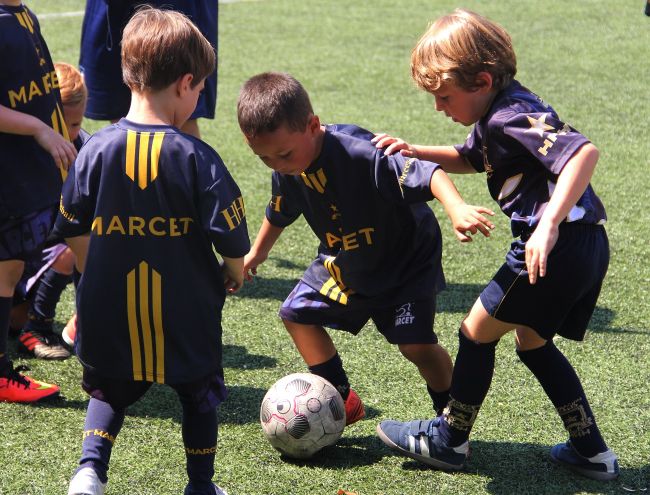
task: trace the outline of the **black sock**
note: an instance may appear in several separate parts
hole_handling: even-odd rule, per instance
[[[71,280],[71,276],[58,273],[50,267],[42,276],[37,287],[34,298],[29,311],[29,319],[25,327],[28,330],[43,332],[52,332],[52,326],[55,315],[56,307],[63,291]]]
[[[348,398],[350,389],[350,385],[341,360],[337,352],[332,358],[325,362],[314,366],[309,366],[309,371],[328,380],[339,392],[344,400]]]
[[[195,406],[188,404],[183,404],[182,432],[186,458],[186,467],[189,479],[189,487],[198,493],[207,493],[214,490],[212,480],[214,473],[214,463],[216,454],[218,430],[216,407],[200,413]]]
[[[490,387],[495,365],[495,350],[499,340],[489,343],[477,343],[465,337],[463,333],[459,330],[459,347],[454,366],[449,402],[445,412],[444,420],[440,425],[440,433],[448,446],[459,446],[467,440],[481,405]]]
[[[433,404],[433,408],[437,416],[442,415],[443,409],[447,406],[449,399],[450,391],[449,389],[445,391],[441,392],[437,392],[432,389],[427,385],[427,390],[432,400]]]
[[[13,297],[0,297],[0,377],[2,372],[8,371],[9,363],[9,359],[7,355],[8,334],[11,309],[13,304]]]
[[[559,349],[554,345],[552,341],[548,341],[543,347],[526,351],[517,351],[520,360],[527,366],[537,379],[556,409],[569,433],[571,442],[578,452],[585,457],[591,457],[608,449],[597,426],[580,381],[573,367]]]
[[[91,398],[88,405],[83,435],[82,454],[80,461],[80,468],[87,467],[94,469],[102,483],[107,483],[107,472],[113,445],[124,421],[125,410],[114,410],[111,405],[95,398]]]

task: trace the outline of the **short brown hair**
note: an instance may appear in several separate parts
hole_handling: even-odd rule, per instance
[[[145,5],[135,13],[124,29],[121,49],[123,81],[133,91],[151,90],[156,91],[163,90],[187,73],[193,74],[192,88],[215,70],[216,58],[214,49],[193,23],[184,14],[174,11],[157,9]]]
[[[302,85],[292,75],[276,72],[265,72],[252,77],[245,83],[240,92],[237,105],[237,114],[240,127],[245,136],[254,137],[260,134],[277,130],[282,125],[286,125],[290,131],[304,131],[313,113],[313,109],[308,94]]]
[[[506,87],[513,79],[516,73],[516,57],[509,34],[498,24],[476,13],[462,9],[456,9],[453,13],[439,18],[429,27],[413,49],[411,57],[411,70],[413,79],[419,87],[429,92],[437,91],[443,83],[450,83],[466,90],[476,89],[476,76],[481,72],[491,73],[494,88],[500,90]]]
[[[63,106],[75,106],[81,104],[85,104],[87,100],[87,90],[81,73],[73,66],[67,63],[62,62],[58,62],[53,65],[56,72]]]

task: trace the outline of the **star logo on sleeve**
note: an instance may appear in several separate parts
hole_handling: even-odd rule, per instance
[[[542,139],[544,136],[544,132],[554,130],[553,127],[545,123],[548,113],[544,113],[537,119],[530,116],[526,116],[529,122],[531,127],[523,132],[528,133],[528,132],[538,134]]]

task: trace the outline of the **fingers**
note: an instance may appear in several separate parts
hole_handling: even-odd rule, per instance
[[[467,243],[472,242],[471,232],[469,231],[464,231],[466,232],[456,230],[455,233],[457,239],[462,243]]]

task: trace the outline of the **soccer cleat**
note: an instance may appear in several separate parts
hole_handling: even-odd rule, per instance
[[[101,482],[96,472],[90,467],[83,467],[76,472],[70,482],[68,490],[68,495],[104,495],[106,484]]]
[[[74,342],[76,337],[77,327],[77,317],[76,312],[70,319],[64,328],[61,335],[63,340],[71,349],[74,348]]]
[[[228,495],[227,492],[215,484],[213,484],[213,487],[214,491],[210,491],[210,493],[209,494],[206,492],[205,494],[195,490],[195,489],[191,488],[189,484],[188,484],[185,489],[184,491],[184,495],[224,495]]]
[[[60,360],[67,359],[71,354],[63,345],[59,336],[52,332],[40,332],[32,330],[23,330],[19,336],[18,351],[27,354],[29,354],[41,359],[54,360]]]
[[[0,401],[4,402],[25,403],[30,403],[58,396],[60,390],[57,385],[44,383],[20,373],[29,369],[25,366],[19,366],[14,369],[12,363],[9,363],[9,367],[6,376],[0,376]]]
[[[553,461],[570,469],[586,477],[601,481],[607,481],[616,479],[619,475],[619,468],[616,454],[610,450],[589,458],[583,456],[578,453],[569,440],[565,443],[556,445],[551,450],[551,457]]]
[[[377,432],[380,439],[392,449],[403,455],[413,458],[421,462],[442,470],[455,471],[463,468],[469,452],[469,442],[467,441],[457,447],[450,447],[445,445],[438,431],[438,426],[441,418],[436,418],[432,420],[416,420],[406,423],[390,420],[381,422],[377,427]]]
[[[349,392],[348,398],[344,401],[346,417],[346,426],[350,425],[364,418],[365,416],[365,409],[363,403],[358,395],[354,390],[350,389]]]

